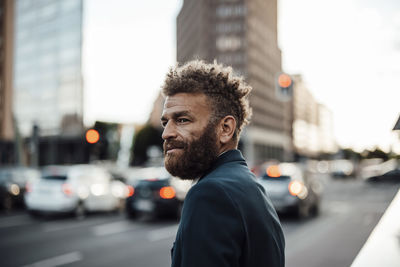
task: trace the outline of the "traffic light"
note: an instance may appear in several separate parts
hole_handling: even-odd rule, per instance
[[[99,141],[100,137],[99,132],[97,130],[93,129],[89,129],[86,133],[86,141],[91,144],[97,143]]]
[[[276,86],[276,94],[279,100],[280,99],[282,101],[290,101],[293,95],[293,80],[289,75],[284,73],[280,73],[277,77]]]

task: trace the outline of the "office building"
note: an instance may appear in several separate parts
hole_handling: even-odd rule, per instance
[[[331,154],[336,153],[338,148],[333,133],[333,113],[325,106],[317,102],[315,98],[307,87],[301,75],[293,75],[294,85],[293,96],[291,106],[291,114],[292,136],[294,152],[299,157],[317,157],[323,153]]]
[[[289,104],[278,100],[276,96],[275,87],[276,76],[281,72],[281,52],[277,43],[277,0],[230,0],[208,1],[185,0],[177,18],[177,62],[182,63],[196,58],[211,62],[215,59],[220,63],[232,66],[237,73],[244,76],[246,80],[253,88],[250,98],[250,104],[253,110],[252,122],[245,130],[242,135],[242,148],[250,164],[255,164],[271,159],[286,160],[291,158],[292,142],[291,143]]]
[[[14,81],[14,112],[19,130],[24,137],[31,136],[34,124],[39,127],[41,136],[77,135],[82,133],[83,127],[82,119],[83,115],[83,97],[81,68],[82,32],[82,0],[55,1],[51,0],[15,0],[15,52]]]
[[[14,134],[12,114],[12,77],[13,61],[12,57],[13,53],[13,40],[14,0],[1,0],[0,3],[0,164],[12,163],[14,155]]]

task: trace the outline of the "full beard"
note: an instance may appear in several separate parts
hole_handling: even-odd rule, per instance
[[[214,124],[209,123],[204,130],[202,135],[196,140],[189,142],[170,140],[166,140],[164,143],[164,151],[165,157],[164,161],[167,171],[172,175],[185,180],[193,180],[205,174],[211,167],[214,161],[217,159],[218,155],[217,138]],[[165,153],[167,144],[177,147],[182,147],[182,153],[170,154]]]

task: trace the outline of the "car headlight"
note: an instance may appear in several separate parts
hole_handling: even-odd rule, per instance
[[[9,191],[12,195],[16,196],[20,194],[20,187],[16,184],[11,184],[9,187]]]
[[[288,188],[291,195],[296,196],[301,199],[305,199],[307,197],[308,193],[307,187],[301,182],[296,180],[289,182]]]

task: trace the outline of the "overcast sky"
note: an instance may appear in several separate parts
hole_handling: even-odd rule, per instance
[[[310,90],[319,102],[323,103],[333,112],[335,135],[340,145],[358,149],[373,148],[376,144],[387,150],[394,141],[399,139],[391,130],[400,113],[400,1],[392,0],[336,0],[332,1],[310,0],[279,0],[279,45],[282,51],[283,70],[292,74],[302,74]],[[97,119],[111,121],[144,123],[147,118],[169,66],[174,65],[176,58],[175,22],[182,0],[152,0],[142,1],[120,0],[85,0],[84,58],[85,108],[85,122],[90,123]],[[396,149],[400,154],[400,148],[398,143]]]

